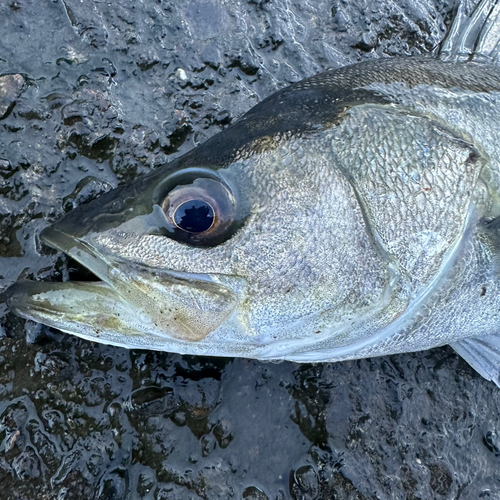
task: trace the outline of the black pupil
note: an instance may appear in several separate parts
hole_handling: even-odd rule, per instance
[[[211,227],[214,219],[214,215],[212,207],[204,201],[200,200],[189,200],[178,206],[175,212],[174,217],[175,224],[180,228],[186,231],[194,233],[200,233],[205,231]]]

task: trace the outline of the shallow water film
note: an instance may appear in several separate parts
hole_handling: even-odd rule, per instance
[[[272,364],[249,360],[188,357],[166,353],[133,351],[91,343],[15,317],[5,307],[1,292],[18,278],[45,280],[91,279],[86,271],[65,256],[41,245],[35,234],[66,212],[115,186],[175,158],[217,133],[273,91],[320,71],[384,55],[410,55],[431,52],[441,40],[456,8],[456,2],[435,1],[295,0],[198,0],[182,1],[8,0],[0,3],[0,425],[0,498],[5,499],[243,499],[247,500],[384,499],[500,499],[500,389],[477,374],[449,348],[374,359],[323,365]]]

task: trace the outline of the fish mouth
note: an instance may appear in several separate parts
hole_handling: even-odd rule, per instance
[[[232,314],[238,303],[238,295],[228,287],[217,282],[213,276],[192,274],[148,267],[143,265],[120,260],[105,254],[85,237],[81,238],[69,235],[57,228],[57,224],[43,230],[40,235],[41,240],[49,246],[63,252],[87,268],[101,280],[89,282],[71,281],[60,283],[25,281],[15,283],[5,292],[7,304],[12,311],[21,316],[91,340],[127,347],[143,347],[169,350],[164,344],[190,344],[201,341],[220,326]]]

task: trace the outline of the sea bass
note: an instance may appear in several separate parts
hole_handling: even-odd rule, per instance
[[[218,356],[232,356],[312,362],[336,361],[421,350],[449,344],[484,376],[500,385],[500,70],[494,63],[497,56],[498,8],[483,0],[470,18],[460,12],[440,56],[374,60],[325,72],[297,83],[265,99],[226,130],[175,161],[79,207],[40,234],[42,240],[90,269],[101,282],[18,282],[7,291],[8,305],[18,314],[90,340],[126,347]]]

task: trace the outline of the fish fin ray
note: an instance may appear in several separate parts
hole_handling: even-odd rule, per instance
[[[467,13],[465,2],[460,3],[453,22],[441,46],[438,57],[442,60],[448,60],[457,62],[472,61],[486,63],[498,63],[500,56],[500,0],[481,0],[471,14]]]
[[[473,338],[467,338],[450,344],[453,349],[471,366],[481,375],[488,380],[492,381],[500,388],[500,334]]]

